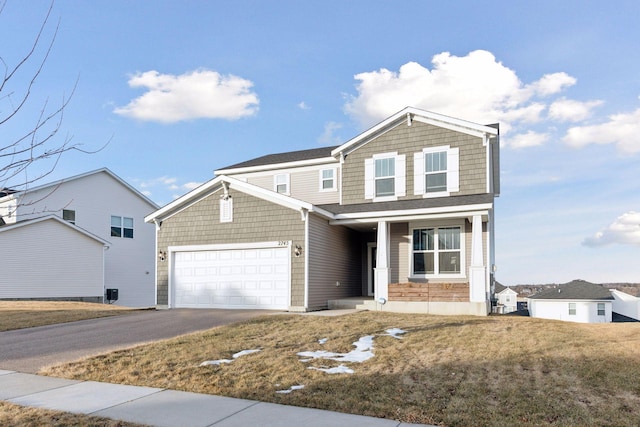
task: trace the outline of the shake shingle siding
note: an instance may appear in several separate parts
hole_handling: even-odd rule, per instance
[[[220,223],[219,204],[221,191],[212,194],[163,221],[158,234],[158,250],[168,252],[168,246],[202,245],[286,241],[292,241],[291,249],[297,245],[304,245],[305,226],[301,218],[300,212],[271,203],[264,200],[232,189],[229,193],[233,199],[233,222]],[[291,254],[291,306],[304,306],[304,257],[296,257]],[[168,269],[170,260],[158,262],[157,292],[159,305],[168,305]]]
[[[359,238],[355,232],[343,226],[331,226],[326,219],[310,214],[309,219],[309,309],[316,309],[327,308],[327,300],[353,296],[358,296],[362,294],[360,278],[360,261],[361,255]]]
[[[480,138],[415,121],[408,127],[404,121],[394,128],[370,142],[361,146],[347,155],[343,166],[342,189],[343,204],[367,203],[371,201],[364,198],[364,160],[376,154],[395,152],[406,155],[406,195],[398,200],[419,199],[422,195],[414,195],[414,175],[413,155],[424,148],[446,146],[459,148],[460,191],[451,195],[467,195],[487,192],[486,159],[486,149]]]

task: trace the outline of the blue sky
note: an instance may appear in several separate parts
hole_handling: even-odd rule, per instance
[[[66,153],[47,180],[58,179],[106,166],[162,206],[212,177],[215,169],[265,154],[339,144],[408,105],[485,124],[501,123],[501,195],[496,203],[497,278],[504,284],[562,282],[578,278],[595,282],[640,281],[640,56],[639,4],[635,1],[453,1],[183,1],[56,0],[42,39],[48,43],[59,20],[59,27],[53,48],[21,114],[0,127],[0,140],[10,140],[32,126],[46,101],[49,112],[78,84],[56,138],[60,141],[69,136],[88,151],[111,142],[97,154]],[[48,10],[49,1],[0,1],[0,58],[12,66],[28,51]],[[0,112],[8,111],[38,61],[31,61],[0,95]],[[43,58],[45,43],[41,43],[33,58]],[[31,177],[47,166],[33,166]]]

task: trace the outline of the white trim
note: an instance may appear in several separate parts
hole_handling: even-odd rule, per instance
[[[309,249],[309,212],[305,210],[304,212],[305,230],[305,237],[303,250],[304,258],[304,307],[306,311],[309,307]],[[288,302],[291,303],[291,298]],[[291,287],[291,284],[288,286]]]
[[[263,165],[238,168],[219,169],[214,171],[215,175],[236,174],[271,170],[289,168],[295,168],[303,166],[318,165],[337,162],[335,157],[322,157],[324,158],[311,159],[298,161],[279,163],[275,163]]]
[[[385,217],[381,216],[380,217],[364,218],[342,219],[330,220],[329,225],[345,225],[368,224],[373,224],[381,220],[386,220],[390,222],[402,222],[429,219],[428,220],[448,219],[467,218],[471,215],[481,215],[484,221],[487,217],[489,211],[477,211],[473,212],[445,212],[438,214],[426,214],[404,215],[393,216],[391,215]]]
[[[352,219],[361,219],[378,218],[392,216],[415,215],[423,215],[443,213],[448,213],[453,214],[458,213],[462,213],[466,216],[472,215],[476,211],[482,211],[485,216],[488,210],[494,206],[490,203],[483,204],[468,205],[452,206],[447,206],[431,208],[410,209],[402,210],[378,211],[373,211],[354,213],[349,213],[335,214],[333,220]]]

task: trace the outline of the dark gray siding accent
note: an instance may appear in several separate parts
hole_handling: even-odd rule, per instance
[[[495,138],[491,140],[492,168],[493,166],[493,188],[492,190],[494,194],[499,195],[500,193],[500,147],[499,138]]]
[[[364,199],[364,160],[378,153],[393,152],[406,155],[406,195],[398,200],[421,199],[422,195],[414,195],[413,175],[414,171],[413,160],[413,154],[427,147],[447,146],[459,148],[460,191],[451,195],[465,195],[486,193],[487,184],[486,163],[486,147],[483,146],[481,138],[415,121],[408,127],[404,121],[393,129],[360,147],[348,154],[343,165],[342,183],[343,195],[343,204],[367,203],[372,201]]]
[[[291,249],[297,245],[304,246],[305,224],[299,212],[232,189],[229,193],[233,199],[233,222],[220,224],[219,207],[219,191],[208,196],[173,216],[163,221],[158,234],[158,251],[168,251],[168,246],[199,245],[280,241],[292,241]],[[296,257],[291,253],[291,298],[290,305],[300,307],[304,306],[304,257]],[[157,304],[162,305],[168,304],[168,261],[158,262],[157,287]]]
[[[327,220],[310,213],[309,218],[309,246],[308,250],[309,266],[309,310],[327,308],[327,300],[351,296],[361,296],[361,261],[360,238],[357,233],[346,227],[329,225]],[[337,281],[340,285],[336,286]]]

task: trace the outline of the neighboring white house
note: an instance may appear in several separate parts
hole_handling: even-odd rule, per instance
[[[528,298],[528,309],[531,317],[551,319],[584,323],[606,323],[612,321],[612,302],[614,298],[608,288],[580,280],[576,280],[541,292]]]
[[[517,292],[497,282],[495,284],[495,294],[497,301],[497,313],[509,313],[517,311]]]
[[[158,206],[108,169],[104,168],[30,189],[24,192],[17,192],[0,198],[0,217],[5,224],[2,228],[25,223],[22,228],[35,226],[30,222],[23,222],[51,214],[66,221],[108,243],[109,248],[104,254],[104,275],[101,296],[109,289],[119,289],[116,304],[134,307],[155,306],[155,225],[144,223],[144,217],[158,208]],[[58,237],[43,233],[34,245],[43,245],[63,254],[74,260],[75,267],[69,266],[72,270],[66,272],[66,277],[74,277],[82,268],[86,258],[74,256],[76,238],[73,242],[57,241]],[[46,280],[47,268],[36,255],[27,254],[12,261],[11,268],[17,271],[40,270],[38,274]],[[21,298],[51,297],[56,291],[51,284],[46,286],[50,288],[45,294],[34,296],[33,292],[25,292]],[[94,293],[95,282],[87,283],[87,296]],[[10,298],[4,295],[5,284],[0,281],[0,298]],[[61,298],[69,297],[61,287],[56,294]],[[8,233],[1,233],[0,241],[5,238]]]
[[[612,310],[616,313],[636,320],[640,320],[640,298],[636,297],[620,291],[613,289],[612,288],[611,293],[614,298],[612,305]]]
[[[108,246],[106,241],[54,215],[44,217],[24,221],[0,227],[0,249],[5,267],[0,278],[0,298],[9,299],[23,299],[27,298],[56,299],[62,297],[102,302],[104,290],[104,256]]]

